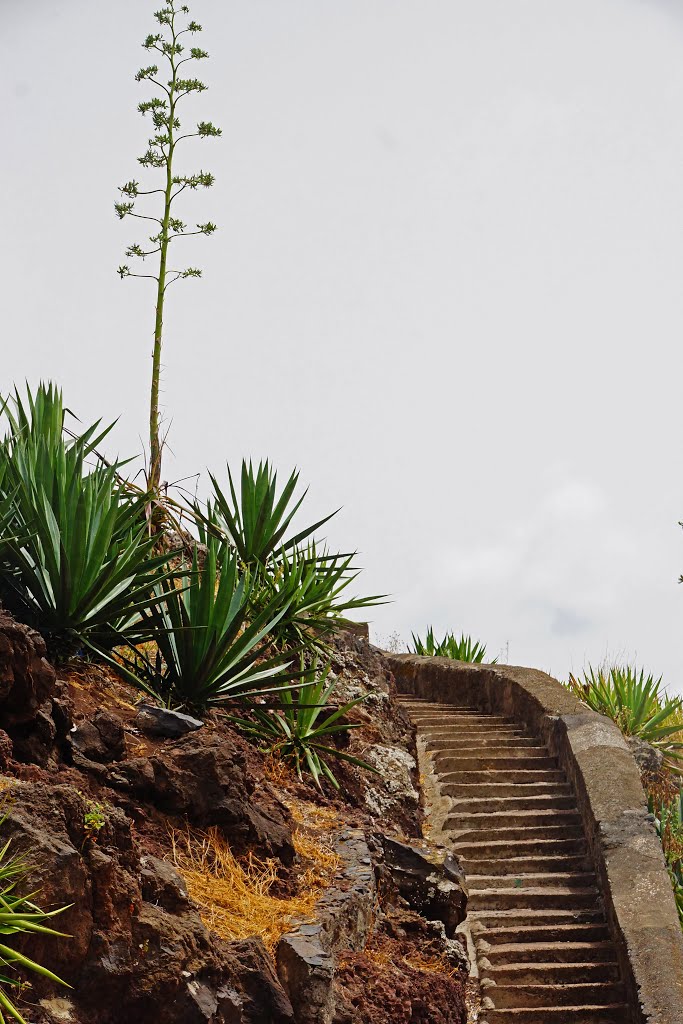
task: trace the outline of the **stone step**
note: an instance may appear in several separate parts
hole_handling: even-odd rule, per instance
[[[546,827],[558,827],[570,829],[582,829],[581,819],[577,810],[547,808],[538,810],[503,810],[486,813],[467,813],[461,810],[452,810],[444,822],[443,828],[450,831],[458,829],[480,829],[480,830],[505,828],[522,830],[530,828]]]
[[[526,760],[535,762],[539,759],[550,761],[552,766],[556,766],[556,761],[550,757],[546,748],[537,744],[529,746],[520,746],[516,744],[509,746],[501,746],[492,744],[484,745],[471,745],[450,741],[446,743],[440,742],[428,747],[438,767],[440,760],[440,756],[459,759],[478,759],[476,760],[496,758]]]
[[[614,948],[611,942],[564,942],[513,943],[492,945],[485,958],[495,967],[504,964],[532,964],[565,963],[576,964],[606,962],[611,962],[614,957]]]
[[[596,881],[594,873],[571,873],[559,872],[512,874],[499,875],[467,874],[467,886],[472,890],[514,890],[563,886],[569,889],[586,889],[595,886]]]
[[[452,733],[444,734],[439,733],[437,736],[425,736],[425,748],[429,751],[490,750],[547,750],[541,746],[535,738],[524,736],[492,736],[487,734],[480,737],[471,735],[456,736]]]
[[[451,845],[454,853],[469,860],[490,860],[500,858],[540,855],[555,855],[584,856],[588,854],[585,838],[546,838],[538,837],[521,840],[489,841],[463,841],[459,839]]]
[[[420,725],[420,735],[432,739],[438,736],[449,738],[456,735],[460,739],[483,739],[487,736],[494,738],[507,736],[512,739],[516,738],[523,739],[535,739],[539,742],[538,738],[520,726],[508,725],[498,725],[494,727],[482,724],[476,725]]]
[[[472,926],[473,935],[485,939],[488,931],[498,929],[522,929],[526,927],[587,924],[604,924],[604,916],[600,903],[592,907],[568,909],[564,908],[544,909],[525,909],[468,911],[468,918]]]
[[[414,695],[400,694],[398,697],[399,702],[416,709],[430,708],[431,709],[459,710],[470,711],[474,713],[481,714],[481,708],[461,703],[444,703],[432,702]]]
[[[456,727],[471,728],[479,725],[486,729],[498,727],[518,729],[521,725],[512,719],[504,716],[491,716],[459,714],[452,713],[436,714],[431,713],[419,714],[411,713],[410,717],[419,730],[427,726],[441,726],[450,725]]]
[[[553,909],[570,909],[595,906],[599,898],[597,888],[577,889],[565,886],[516,889],[488,889],[480,890],[469,888],[468,908],[474,911],[486,909]]]
[[[548,794],[532,796],[478,797],[459,798],[451,804],[451,814],[465,815],[469,813],[478,814],[494,814],[501,812],[550,810],[548,811],[571,811],[578,814],[575,798],[570,792],[564,795],[558,794]],[[445,787],[441,787],[442,793]]]
[[[445,791],[445,786],[452,784],[461,785],[465,784],[483,787],[489,784],[522,785],[538,783],[545,787],[550,784],[567,782],[564,773],[555,768],[551,770],[532,770],[521,767],[506,770],[500,767],[496,770],[468,769],[455,770],[444,768],[439,772],[440,782]]]
[[[442,778],[439,782],[441,793],[457,800],[462,800],[475,798],[486,799],[517,799],[538,798],[547,799],[553,797],[575,799],[566,781],[555,782],[542,780],[538,781],[519,782],[496,780],[484,782],[472,782],[444,781]],[[502,779],[508,779],[506,774]],[[457,775],[450,778],[456,779]]]
[[[482,714],[482,708],[463,701],[451,702],[452,703],[430,701],[415,695],[401,694],[398,698],[401,703],[408,705],[411,709],[418,710],[424,709],[441,710],[469,711],[478,714]]]
[[[443,703],[430,701],[411,695],[399,695],[399,701],[410,708],[411,715],[414,712],[428,710],[435,711],[442,710],[450,712],[467,712],[481,715],[489,714],[479,706],[475,706],[465,702]]]
[[[549,824],[505,827],[494,824],[492,828],[475,828],[471,827],[457,828],[446,822],[443,829],[451,835],[454,842],[480,842],[497,843],[527,841],[535,840],[574,839],[583,841],[584,834],[582,828],[578,825],[569,826]]]
[[[619,967],[616,961],[566,962],[558,962],[512,963],[495,966],[482,956],[480,966],[481,977],[493,981],[499,986],[506,985],[552,983],[563,985],[567,984],[606,983],[619,981]]]
[[[593,871],[593,866],[588,855],[565,856],[560,854],[551,856],[536,856],[507,858],[503,861],[499,858],[471,860],[467,858],[461,858],[462,867],[468,877],[477,874],[493,876],[508,876],[517,877],[522,874],[536,874],[573,872],[578,873],[588,873]]]
[[[505,756],[497,756],[493,753],[487,754],[454,755],[448,752],[435,751],[433,755],[436,769],[438,774],[473,772],[494,771],[498,772],[511,770],[518,771],[526,770],[535,772],[544,771],[550,772],[558,770],[556,760],[542,753],[530,755],[525,752],[517,758],[513,755]]]
[[[502,718],[510,718],[510,715],[503,715],[498,712],[492,713],[461,703],[452,703],[452,705],[443,705],[425,700],[400,700],[413,719],[421,715],[472,715],[477,718],[491,719]]]
[[[509,1008],[529,1008],[555,1006],[573,1007],[586,1006],[602,1006],[623,1003],[625,998],[625,992],[623,984],[616,982],[595,982],[563,985],[541,984],[526,984],[511,986],[493,986],[486,989],[485,994],[493,1002],[496,1009]]]
[[[477,947],[480,943],[491,945],[516,942],[569,941],[608,941],[610,937],[606,923],[602,920],[589,923],[557,924],[553,923],[510,927],[488,928],[478,933],[476,941]]]
[[[626,1003],[607,1005],[584,1005],[573,1007],[554,1006],[529,1008],[512,1008],[485,1010],[479,1019],[479,1024],[627,1024],[631,1020]]]

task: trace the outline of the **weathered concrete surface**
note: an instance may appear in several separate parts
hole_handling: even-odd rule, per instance
[[[659,841],[647,814],[646,802],[636,763],[618,728],[609,720],[585,708],[577,698],[544,672],[517,667],[472,665],[441,658],[426,658],[413,655],[387,655],[388,663],[395,674],[399,691],[432,701],[468,703],[490,713],[507,715],[523,722],[541,735],[573,782],[583,823],[603,892],[610,929],[617,948],[635,1016],[648,1024],[683,1024],[683,938]]]

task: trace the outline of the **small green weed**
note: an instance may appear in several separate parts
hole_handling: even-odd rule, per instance
[[[106,824],[106,818],[105,809],[103,805],[97,802],[93,802],[88,805],[88,809],[84,815],[84,838],[83,847],[88,842],[96,843],[99,835],[99,834]]]

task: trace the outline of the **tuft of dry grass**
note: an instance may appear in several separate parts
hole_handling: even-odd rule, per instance
[[[410,968],[423,973],[434,973],[450,977],[454,977],[459,974],[458,969],[454,967],[444,954],[439,954],[428,956],[417,951],[409,956],[402,957],[402,963]]]
[[[265,758],[263,764],[263,773],[265,778],[276,786],[282,786],[289,782],[295,781],[295,776],[290,766],[280,757],[274,753],[270,753]]]
[[[416,950],[406,955],[397,947],[385,942],[377,945],[371,942],[363,949],[363,956],[370,961],[385,970],[392,968],[399,973],[403,973],[406,967],[422,973],[431,973],[453,977],[457,976],[459,972],[449,961],[445,954],[434,954],[430,955]],[[342,964],[350,957],[358,954],[349,954],[345,957],[342,953],[340,959]]]
[[[294,821],[300,826],[315,835],[319,836],[326,832],[340,827],[342,820],[337,809],[311,802],[291,799],[284,799],[283,801],[290,812]]]
[[[338,869],[340,861],[324,834],[331,815],[318,813],[321,809],[309,810],[303,805],[290,803],[289,808],[298,825],[293,834],[293,846],[306,865],[294,895],[284,898],[273,895],[272,891],[278,880],[278,862],[273,859],[260,859],[251,854],[241,860],[237,859],[216,827],[205,832],[173,830],[170,834],[172,862],[185,880],[190,896],[198,906],[204,923],[224,939],[233,941],[257,935],[271,952],[281,936],[297,923],[312,921],[316,903]]]
[[[391,950],[386,946],[377,947],[373,946],[366,946],[362,955],[375,964],[385,969],[391,966],[395,967],[394,959]],[[344,964],[347,957],[342,953],[339,958],[341,963]],[[350,952],[347,956],[351,956]]]

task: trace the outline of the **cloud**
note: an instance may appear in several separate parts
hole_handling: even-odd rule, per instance
[[[566,478],[552,483],[538,501],[521,506],[502,524],[496,521],[494,538],[480,530],[470,542],[451,545],[427,570],[436,602],[443,604],[449,601],[449,595],[458,595],[457,605],[467,608],[487,608],[490,616],[504,612],[508,621],[526,619],[535,623],[537,628],[558,636],[573,636],[597,627],[639,582],[633,573],[647,574],[647,557],[643,557],[643,540],[636,530],[620,519],[600,486],[583,478]]]
[[[574,636],[583,633],[592,628],[594,624],[591,619],[571,608],[565,607],[557,607],[552,610],[552,618],[550,628],[553,634],[559,636]]]

